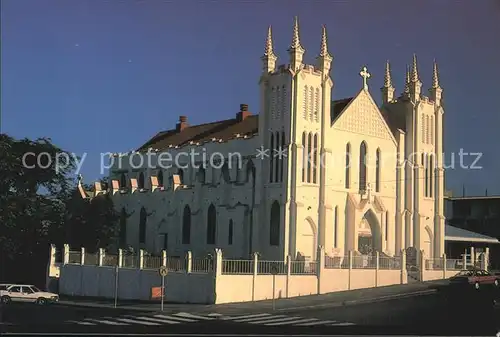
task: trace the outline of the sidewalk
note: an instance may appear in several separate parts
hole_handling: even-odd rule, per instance
[[[365,302],[371,302],[410,296],[415,296],[429,294],[435,291],[436,286],[447,282],[439,281],[423,282],[401,285],[362,289],[338,292],[320,295],[313,295],[284,299],[275,299],[275,310],[280,311],[284,311],[303,310],[308,308],[329,307],[358,304]],[[164,311],[217,312],[228,314],[241,312],[262,311],[272,310],[273,304],[273,300],[265,300],[263,301],[212,305],[202,304],[194,304],[164,303]],[[93,308],[110,309],[114,308],[114,300],[62,297],[59,303],[63,305]],[[146,311],[160,311],[160,302],[134,301],[118,301],[117,308],[123,310]]]

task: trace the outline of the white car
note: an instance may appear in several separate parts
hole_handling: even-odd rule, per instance
[[[0,299],[3,304],[7,304],[11,302],[29,302],[36,303],[42,305],[49,303],[59,302],[59,298],[58,294],[47,292],[42,291],[33,285],[29,285],[9,284],[8,285],[2,284],[0,287]]]

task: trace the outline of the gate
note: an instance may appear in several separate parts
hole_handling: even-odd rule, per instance
[[[408,283],[420,282],[420,275],[421,275],[420,271],[420,267],[418,263],[418,258],[417,251],[414,247],[410,247],[406,249],[406,266]]]

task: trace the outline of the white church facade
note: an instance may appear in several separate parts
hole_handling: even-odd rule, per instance
[[[181,116],[176,128],[158,133],[138,150],[124,155],[115,155],[110,169],[111,191],[115,207],[121,213],[120,230],[121,244],[155,253],[165,249],[170,256],[183,256],[188,250],[199,256],[220,248],[226,258],[247,258],[256,251],[266,260],[284,260],[287,255],[315,260],[317,246],[323,246],[327,255],[344,255],[351,250],[364,255],[376,252],[391,256],[397,255],[404,249],[424,250],[427,257],[440,257],[444,252],[443,111],[437,67],[434,63],[432,84],[427,97],[423,95],[416,57],[408,68],[403,92],[396,98],[388,62],[382,89],[383,105],[377,106],[369,91],[369,73],[365,67],[361,72],[361,90],[349,98],[332,101],[331,96],[335,88],[330,73],[334,63],[328,50],[326,30],[323,26],[320,50],[315,65],[303,64],[305,50],[300,42],[298,22],[296,18],[287,65],[278,65],[270,27],[262,59],[263,67],[259,82],[260,98],[259,115],[250,113],[247,105],[242,104],[235,118],[201,125],[189,125],[186,116]]]

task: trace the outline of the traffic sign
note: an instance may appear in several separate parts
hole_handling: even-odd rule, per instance
[[[159,274],[163,277],[167,276],[168,272],[168,271],[167,267],[163,266],[159,268]]]

